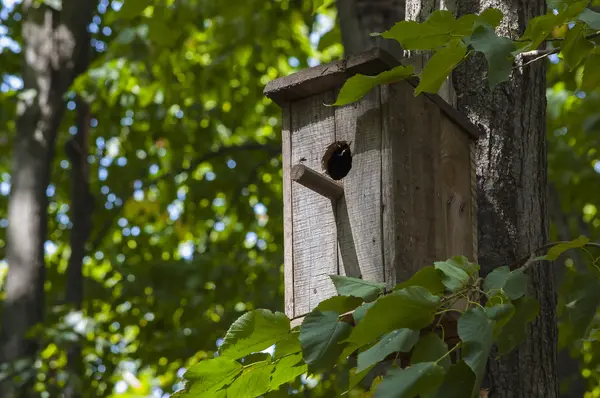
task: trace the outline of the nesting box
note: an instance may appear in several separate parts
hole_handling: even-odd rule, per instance
[[[345,275],[383,283],[390,287],[407,279],[422,267],[455,255],[464,255],[474,262],[477,254],[474,143],[480,132],[466,118],[437,95],[424,94],[414,97],[415,80],[408,80],[375,88],[358,102],[340,107],[326,106],[335,102],[339,90],[347,79],[356,74],[375,75],[400,64],[392,56],[380,50],[373,50],[343,60],[310,68],[270,82],[264,93],[282,108],[284,214],[285,312],[292,319],[302,318],[323,300],[336,294],[329,274]],[[345,141],[350,145],[351,168],[345,177],[336,182],[323,174],[322,157],[332,143]]]

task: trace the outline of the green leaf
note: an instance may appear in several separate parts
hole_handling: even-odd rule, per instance
[[[336,101],[332,106],[341,106],[349,104],[359,100],[376,86],[379,85],[388,84],[400,81],[410,77],[413,73],[414,69],[413,65],[404,66],[400,65],[388,71],[383,72],[375,76],[370,76],[361,74],[357,74],[346,81],[341,89]]]
[[[411,356],[411,363],[415,364],[425,362],[435,362],[442,366],[444,369],[448,369],[451,365],[450,356],[445,356],[448,352],[448,345],[434,332],[432,332],[419,339],[415,347]],[[444,358],[440,361],[443,356]]]
[[[354,311],[353,316],[355,324],[358,324],[363,319],[367,312],[374,304],[374,302],[369,302],[371,303],[364,303],[360,306]]]
[[[301,347],[299,339],[299,333],[295,332],[296,333],[290,333],[286,336],[276,343],[274,354],[274,359],[279,359],[290,354],[301,352]]]
[[[503,327],[497,337],[498,354],[503,355],[511,351],[516,347],[525,341],[527,330],[527,326],[535,319],[539,312],[539,303],[534,297],[526,296],[512,302],[515,310],[513,315]]]
[[[128,0],[123,2],[122,8],[118,11],[118,17],[125,19],[131,19],[141,14],[149,4],[149,2],[145,0]]]
[[[398,290],[406,288],[410,286],[420,286],[425,288],[435,295],[440,295],[444,293],[445,289],[440,273],[432,266],[425,266],[411,276],[411,278],[406,281],[400,283],[395,286],[394,290]]]
[[[469,309],[462,314],[458,322],[458,333],[463,343],[461,355],[466,364],[471,368],[476,377],[476,381],[473,388],[473,394],[479,390],[482,381],[490,351],[493,344],[493,339],[494,321],[488,318],[484,310],[478,307]]]
[[[299,354],[290,355],[283,358],[276,363],[275,368],[271,376],[271,380],[269,386],[269,390],[274,390],[283,384],[293,381],[299,376],[307,372],[307,365],[302,360],[302,353],[297,353]]]
[[[341,43],[341,32],[339,26],[339,24],[335,24],[333,28],[321,36],[319,40],[318,47],[318,51],[323,51],[329,47],[333,45]]]
[[[184,373],[183,378],[196,384],[195,391],[198,393],[213,391],[217,390],[229,383],[242,372],[242,365],[238,362],[232,359],[223,357],[215,357],[217,358],[201,361],[191,367]]]
[[[312,0],[313,7],[312,8],[312,13],[315,14],[321,12],[325,9],[332,5],[334,2],[334,0]]]
[[[588,8],[586,8],[579,14],[578,19],[586,24],[590,28],[596,30],[600,30],[600,13],[593,11]]]
[[[347,296],[334,296],[319,303],[316,309],[322,312],[332,311],[337,313],[340,315],[353,310],[359,306],[363,303],[363,299],[359,297]]]
[[[442,382],[445,374],[444,368],[433,362],[425,362],[416,364],[405,369],[391,369],[383,380],[377,387],[375,391],[374,398],[413,398],[419,395],[423,395],[435,390]]]
[[[439,398],[463,398],[470,397],[474,389],[474,386],[476,379],[475,375],[470,367],[462,359],[456,364],[451,366],[447,371],[443,381],[436,393],[432,395],[432,397]]]
[[[553,261],[559,258],[562,254],[568,250],[576,248],[581,248],[585,246],[589,242],[589,238],[582,236],[578,237],[578,238],[571,241],[567,242],[560,243],[554,246],[550,249],[548,251],[544,258],[549,261]],[[595,67],[599,65],[596,64]]]
[[[582,81],[581,88],[586,91],[592,91],[600,87],[600,68],[597,66],[600,65],[600,54],[592,54],[586,60],[584,68]]]
[[[245,367],[241,375],[235,379],[227,389],[227,396],[243,398],[254,398],[266,393],[269,389],[271,381],[271,374],[276,366],[269,361],[261,361]]]
[[[403,21],[396,23],[390,30],[381,33],[381,36],[387,39],[393,39],[399,42],[402,46],[404,50],[430,50],[438,48],[447,44],[452,38],[450,34],[455,26],[455,20],[453,14],[446,10],[437,10],[432,13],[425,22],[419,23],[412,21]]]
[[[488,67],[488,82],[491,90],[497,85],[508,80],[511,72],[514,58],[511,54],[516,48],[512,40],[508,38],[498,36],[495,32],[493,28],[486,24],[480,24],[475,29],[470,39],[470,43],[476,51],[483,53],[487,61]]]
[[[348,388],[347,392],[351,390],[362,381],[367,374],[372,370],[375,365],[376,364],[374,364],[360,372],[358,372],[356,368],[351,369],[350,372],[350,379]]]
[[[383,360],[392,353],[397,352],[409,352],[419,339],[419,331],[404,328],[402,329],[395,330],[383,336],[377,343],[367,350],[362,352],[358,355],[357,368],[357,372],[360,372]]]
[[[559,329],[559,348],[567,347],[577,340],[584,337],[588,334],[600,303],[600,281],[595,277],[579,273],[575,273],[565,279],[564,284],[561,288],[558,313],[560,322]]]
[[[271,346],[287,336],[290,329],[290,321],[283,313],[279,312],[274,313],[268,310],[262,309],[258,309],[246,313],[236,320],[229,329],[219,350],[220,355],[234,359],[239,359],[253,352],[259,352]]]
[[[503,19],[503,15],[502,11],[496,8],[486,8],[478,17],[478,21],[481,23],[485,23],[494,28],[498,27]]]
[[[485,310],[487,315],[490,319],[495,321],[494,332],[494,338],[497,338],[500,333],[501,333],[502,329],[509,321],[515,313],[515,308],[513,304],[507,299],[505,303],[493,305],[493,300],[489,300],[486,304]]]
[[[421,75],[421,79],[415,91],[415,95],[425,92],[430,93],[437,93],[445,80],[456,66],[464,59],[467,51],[467,46],[460,40],[452,40],[449,44],[436,52],[426,64]]]
[[[384,289],[386,285],[383,283],[378,283],[367,281],[361,279],[338,275],[329,275],[337,291],[338,295],[345,296],[351,296],[363,298],[367,302],[375,300],[379,294],[383,293]]]
[[[519,40],[523,41],[527,40],[531,42],[518,50],[521,52],[537,49],[541,44],[550,34],[555,27],[561,24],[562,17],[551,13],[539,16],[538,16],[530,20],[527,25],[526,30]]]
[[[502,266],[504,267],[499,267],[494,270],[485,278],[483,286],[485,292],[490,295],[494,295],[498,292],[503,292],[509,299],[514,300],[520,298],[526,293],[528,278],[520,269],[515,270],[511,272],[509,266]]]
[[[427,326],[433,322],[434,318],[434,314],[440,301],[440,297],[432,295],[427,289],[417,286],[413,286],[400,290],[379,298],[366,314],[361,322],[356,325],[347,341],[352,344],[361,346],[370,342],[379,337],[396,329],[406,328],[419,330]]]
[[[467,286],[470,279],[469,275],[465,271],[451,263],[446,261],[444,262],[434,262],[435,269],[439,270],[442,274],[442,282],[447,289],[451,292],[456,292],[462,289]]]
[[[314,310],[306,316],[300,328],[300,334],[299,338],[301,343],[304,360],[309,366],[312,372],[320,370],[332,369],[343,349],[343,345],[337,344],[350,334],[352,327],[348,324],[338,320],[338,314],[332,311],[324,312]]]
[[[584,25],[578,23],[569,30],[562,44],[561,49],[564,59],[570,70],[572,70],[580,64],[590,53],[594,47],[593,43],[585,38]]]

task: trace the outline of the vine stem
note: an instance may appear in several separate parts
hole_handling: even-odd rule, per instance
[[[437,364],[442,360],[448,356],[454,351],[457,349],[461,346],[461,342],[459,342],[454,346],[450,349],[450,350],[437,360],[434,362]]]
[[[524,271],[528,269],[537,261],[541,261],[544,259],[535,260],[537,259],[536,254],[541,251],[551,248],[560,244],[570,243],[570,241],[558,241],[556,242],[548,243],[536,249],[531,253],[527,256],[522,258],[510,266],[510,269],[513,270],[519,268],[522,264]],[[583,247],[587,247],[600,248],[600,243],[590,242],[584,244]]]

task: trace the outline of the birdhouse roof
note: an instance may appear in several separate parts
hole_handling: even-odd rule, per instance
[[[387,52],[379,48],[374,49],[336,61],[302,70],[293,74],[270,81],[264,89],[264,94],[281,107],[288,103],[333,89],[342,87],[345,81],[356,74],[376,75],[401,64],[399,60]],[[436,94],[423,93],[443,111],[446,115],[463,128],[472,139],[478,139],[482,134],[480,130],[470,122],[466,116],[457,110]],[[414,87],[418,86],[418,79],[410,78],[405,81]]]

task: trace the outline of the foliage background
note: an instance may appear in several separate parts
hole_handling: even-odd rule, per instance
[[[92,103],[90,163],[92,191],[94,195],[93,231],[85,263],[85,300],[82,312],[72,312],[63,305],[68,257],[70,166],[62,145],[76,132],[74,91],[59,135],[52,185],[46,191],[50,201],[49,238],[46,244],[48,275],[46,286],[47,323],[43,329],[44,352],[36,367],[37,389],[52,392],[66,383],[64,349],[74,342],[81,342],[86,363],[85,384],[91,386],[89,396],[125,397],[162,396],[181,387],[177,380],[187,366],[213,354],[229,324],[249,308],[282,309],[282,225],[279,109],[261,94],[265,84],[272,79],[343,55],[334,9],[324,9],[315,17],[310,6],[297,0],[260,1],[156,0],[149,3],[141,0],[116,1],[100,0],[90,29],[95,56],[91,68],[73,86]],[[581,72],[568,70],[561,58],[550,56],[548,76],[548,141],[551,214],[553,239],[564,239],[584,234],[597,242],[599,237],[600,157],[599,153],[600,92],[581,92]],[[16,99],[20,92],[21,26],[20,2],[4,0],[0,8],[0,255],[3,257],[6,202],[10,187],[9,167],[15,126]],[[585,342],[570,353],[581,361],[590,396],[600,396],[600,345]],[[303,379],[297,388],[313,388],[313,395],[326,394],[328,384]],[[564,259],[568,267],[585,262],[586,258]],[[6,276],[6,262],[0,263],[0,277]]]

